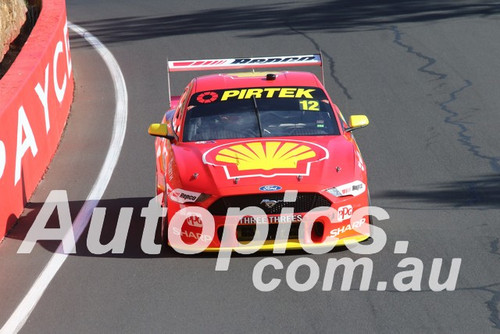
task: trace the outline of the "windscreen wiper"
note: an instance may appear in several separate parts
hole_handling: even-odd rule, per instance
[[[252,96],[253,103],[254,107],[254,109],[256,116],[258,124],[260,137],[263,137],[260,116],[256,100],[255,96]]]

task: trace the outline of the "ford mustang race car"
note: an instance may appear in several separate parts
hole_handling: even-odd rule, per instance
[[[353,115],[346,121],[339,109],[331,100],[319,79],[311,72],[261,70],[269,68],[305,66],[322,66],[321,55],[297,56],[168,61],[168,72],[212,70],[245,70],[247,71],[208,75],[194,78],[179,97],[171,97],[170,110],[166,112],[161,122],[149,125],[149,134],[155,136],[157,197],[168,212],[162,221],[161,232],[163,240],[175,248],[203,245],[203,250],[216,251],[226,247],[248,247],[263,250],[279,246],[285,249],[298,249],[302,244],[319,245],[334,243],[338,245],[365,240],[369,237],[369,217],[366,213],[351,221],[356,210],[369,205],[366,166],[351,131],[369,124],[365,115]],[[267,224],[264,235],[258,235],[260,224]],[[256,244],[251,242],[258,237],[263,241]]]

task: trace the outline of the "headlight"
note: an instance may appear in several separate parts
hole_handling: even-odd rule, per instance
[[[361,194],[366,190],[366,186],[363,182],[359,181],[356,181],[349,183],[339,186],[330,188],[325,190],[326,191],[336,197],[352,196],[356,196]]]
[[[197,192],[189,191],[177,188],[177,189],[172,190],[169,195],[169,198],[174,201],[182,204],[183,203],[189,203],[200,202],[204,201],[210,197],[212,195]]]

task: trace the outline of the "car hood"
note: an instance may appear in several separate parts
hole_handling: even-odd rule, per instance
[[[260,191],[294,190],[303,191],[314,191],[351,182],[357,178],[364,170],[358,161],[361,157],[355,154],[355,143],[353,139],[341,135],[337,136],[294,137],[266,138],[246,140],[239,139],[189,143],[180,143],[172,147],[182,187],[187,190],[214,194],[215,195],[256,193]]]

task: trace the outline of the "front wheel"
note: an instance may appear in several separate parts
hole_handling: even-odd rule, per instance
[[[368,206],[371,206],[371,198],[369,190],[367,190],[368,192]],[[373,224],[373,220],[371,219],[373,219],[371,215],[368,216],[369,220],[369,224],[371,225]]]
[[[161,238],[162,252],[165,253],[168,247],[168,221],[167,217],[162,217],[161,220],[161,230],[160,232]]]
[[[363,244],[369,243],[368,244],[372,242],[372,238],[370,237],[368,237],[368,238],[360,242]],[[368,215],[368,219],[369,225],[373,225],[373,219],[371,215]],[[368,206],[371,206],[371,198],[369,190],[368,191]]]
[[[161,221],[160,232],[162,251],[164,253],[168,246],[168,219],[165,215],[165,217],[161,217]],[[158,185],[158,176],[156,173],[155,179],[156,191],[156,192],[158,196],[161,188]],[[167,194],[163,193],[162,204],[162,208],[166,208],[167,206],[167,202],[166,195]],[[163,187],[164,190],[167,187]]]

